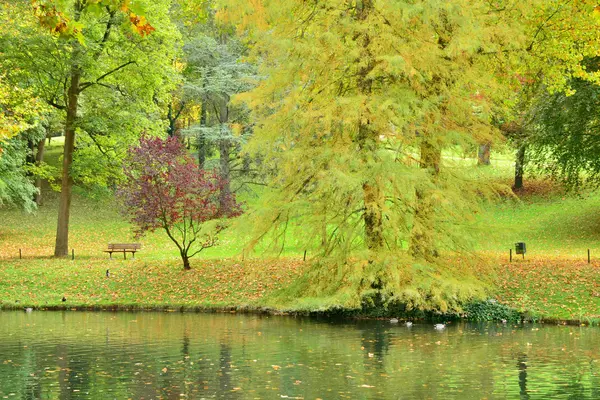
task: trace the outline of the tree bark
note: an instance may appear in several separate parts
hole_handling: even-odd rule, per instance
[[[515,177],[513,189],[518,190],[523,189],[523,179],[525,162],[526,146],[525,144],[521,144],[518,149],[516,154],[515,167]]]
[[[181,257],[182,257],[183,265],[184,270],[191,270],[191,266],[190,264],[189,257],[186,255],[188,254],[182,254]]]
[[[410,253],[413,257],[429,260],[438,256],[438,252],[435,242],[435,208],[432,199],[431,189],[424,187],[417,187],[415,193],[416,201],[415,210],[409,245]],[[425,139],[421,144],[421,153],[420,168],[427,169],[432,181],[435,182],[440,172],[441,158],[441,148]]]
[[[221,139],[219,143],[220,157],[220,177],[222,181],[222,185],[219,198],[220,204],[220,209],[223,211],[228,210],[231,198],[230,171],[230,159],[231,143],[229,139]]]
[[[33,140],[28,140],[28,146],[29,150],[26,156],[26,160],[25,160],[27,164],[34,164],[35,162],[35,158],[36,146]]]
[[[363,196],[365,208],[364,217],[363,217],[365,225],[365,239],[367,247],[370,250],[376,251],[382,248],[384,244],[383,227],[383,216],[382,211],[383,193],[379,184],[379,179],[374,182],[364,183],[363,186]]]
[[[173,137],[177,136],[182,125],[179,118],[181,114],[185,107],[185,103],[182,103],[177,111],[173,110],[173,105],[171,102],[168,106],[168,110],[167,117],[169,124],[167,131],[169,137]]]
[[[36,155],[35,162],[38,167],[42,164],[44,158],[45,148],[46,139],[44,138],[38,142]],[[35,181],[35,185],[37,189],[37,192],[34,199],[37,205],[40,206],[43,204],[42,189],[42,179],[38,177]]]
[[[68,256],[69,242],[69,225],[73,180],[70,171],[73,159],[79,96],[81,92],[80,87],[82,72],[80,64],[81,44],[76,40],[72,40],[73,49],[71,55],[70,78],[69,86],[66,94],[67,102],[65,128],[65,139],[63,153],[63,159],[61,183],[61,192],[60,196],[54,257],[63,257]],[[75,3],[75,13],[74,20],[79,22],[83,5],[79,0]]]
[[[78,63],[78,52],[76,49],[73,54],[73,62],[70,75],[70,84],[67,97],[68,101],[65,129],[65,139],[63,155],[61,190],[54,257],[63,257],[68,255],[68,243],[70,209],[73,181],[70,172],[73,159],[78,103],[80,93],[79,88],[82,73]],[[79,43],[74,45],[78,47]]]
[[[176,118],[174,118],[173,113],[173,107],[171,103],[169,103],[168,108],[167,118],[169,122],[169,125],[167,129],[167,133],[169,137],[173,137],[175,134],[175,129],[176,131],[175,124]]]
[[[489,143],[483,143],[485,144],[480,144],[478,148],[478,166],[489,166],[490,164],[490,158],[491,144]]]
[[[383,205],[384,195],[380,179],[376,178],[363,182],[363,193],[364,211],[363,215],[365,238],[365,243],[368,249],[375,252],[383,248],[384,244],[383,227]],[[361,33],[362,49],[362,55],[360,61],[363,65],[358,72],[357,84],[360,94],[368,98],[372,93],[372,79],[369,75],[376,65],[370,49],[371,39],[367,33]],[[368,115],[362,115],[359,121],[357,140],[363,161],[369,164],[377,149],[378,132],[373,128]],[[356,5],[357,19],[364,22],[373,10],[373,0],[364,0]]]
[[[219,141],[220,163],[220,177],[222,181],[222,185],[219,197],[220,207],[221,212],[225,212],[229,208],[231,197],[231,187],[230,183],[231,173],[230,159],[231,153],[231,141],[228,136],[224,138],[222,134]],[[229,112],[228,105],[225,101],[221,106],[219,119],[222,126],[228,122],[228,116]]]
[[[207,151],[206,146],[207,146],[206,139],[203,133],[199,133],[197,137],[198,157],[198,162],[200,169],[204,169],[204,167],[206,160]],[[205,128],[207,121],[207,102],[203,101],[201,106],[200,125],[201,127]]]

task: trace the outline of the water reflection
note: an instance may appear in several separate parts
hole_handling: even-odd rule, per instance
[[[527,355],[523,353],[518,355],[518,361],[517,365],[519,372],[519,381],[520,395],[521,399],[529,399],[529,396],[527,392]]]
[[[573,327],[480,325],[452,325],[440,333],[430,324],[416,324],[411,328],[385,321],[365,321],[348,323],[279,317],[161,313],[81,313],[77,312],[43,313],[0,312],[0,398],[31,399],[154,399],[209,398],[232,399],[305,398],[398,399],[447,398],[568,398],[587,399],[600,398],[598,329]]]

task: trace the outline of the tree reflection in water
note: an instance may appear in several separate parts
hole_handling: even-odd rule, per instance
[[[433,331],[431,324],[416,324],[410,329],[379,321],[347,321],[343,323],[298,318],[166,313],[24,313],[0,312],[0,398],[47,399],[132,398],[138,399],[215,398],[238,399],[265,398],[397,398],[401,392],[403,399],[438,398],[600,398],[600,385],[598,373],[600,330],[595,328],[543,326],[533,329],[529,326],[473,325],[450,326],[442,332]]]

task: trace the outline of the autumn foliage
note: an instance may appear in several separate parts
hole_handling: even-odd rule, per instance
[[[125,183],[120,187],[119,194],[124,213],[129,216],[132,223],[137,227],[136,234],[141,236],[148,231],[152,232],[161,228],[178,247],[185,269],[190,269],[189,259],[203,250],[216,245],[218,233],[225,228],[224,220],[239,215],[242,210],[232,194],[224,203],[220,201],[220,191],[225,183],[214,172],[200,169],[178,140],[174,138],[163,140],[158,138],[142,137],[139,145],[131,148],[124,166]],[[216,221],[208,226],[208,221]]]
[[[60,36],[76,36],[80,34],[83,26],[76,18],[71,17],[61,10],[60,3],[55,0],[33,0],[32,5],[34,13],[38,19],[41,26]],[[79,10],[93,11],[95,9],[100,9],[104,7],[108,10],[119,10],[128,15],[133,30],[141,36],[146,36],[152,33],[156,29],[147,21],[145,16],[136,14],[132,9],[132,5],[130,0],[96,0],[88,2],[83,2],[78,5]]]

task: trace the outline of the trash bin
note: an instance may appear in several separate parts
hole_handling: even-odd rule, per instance
[[[516,254],[518,254],[525,255],[526,251],[526,244],[523,242],[516,242],[515,245]]]

